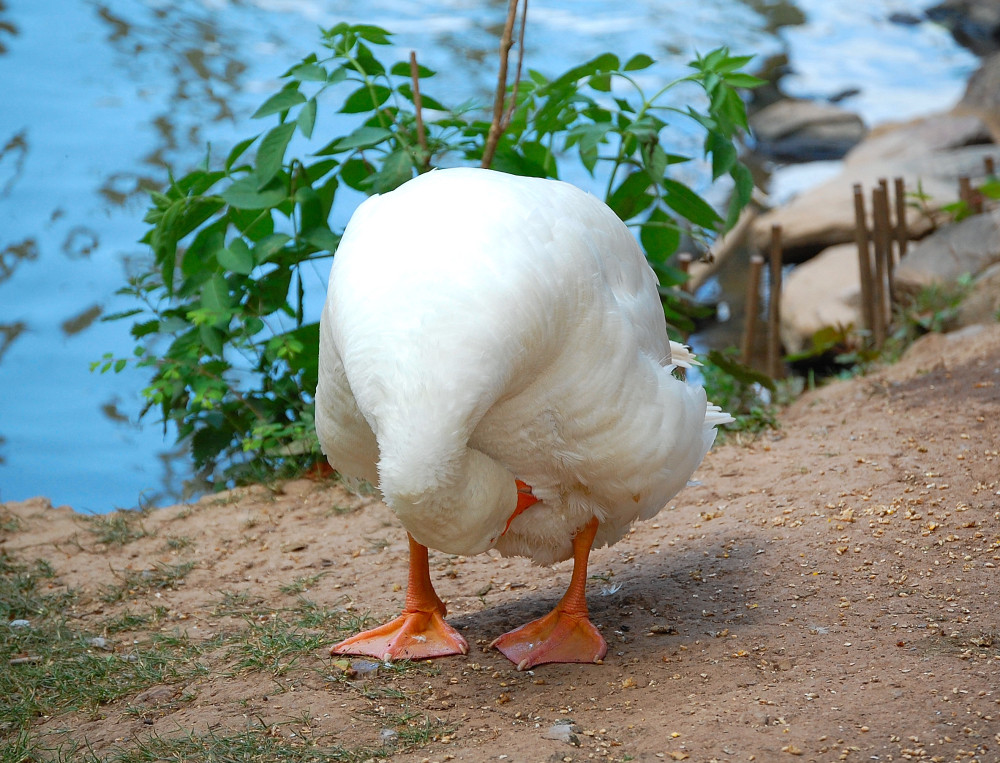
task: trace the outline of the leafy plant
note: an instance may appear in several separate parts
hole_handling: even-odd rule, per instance
[[[132,278],[121,292],[143,305],[106,319],[136,319],[130,331],[137,342],[133,358],[116,358],[109,353],[93,367],[119,372],[131,363],[153,372],[144,413],[157,408],[165,424],[175,422],[179,440],[190,442],[194,462],[210,478],[239,481],[299,470],[320,457],[313,432],[313,394],[317,383],[318,324],[305,312],[306,283],[317,262],[334,255],[341,233],[328,224],[336,200],[390,191],[419,173],[443,164],[491,164],[496,170],[555,178],[570,155],[606,185],[606,200],[625,222],[638,228],[638,236],[658,274],[669,322],[690,329],[690,301],[676,287],[686,276],[667,264],[684,231],[703,238],[733,222],[751,193],[751,175],[739,161],[734,143],[748,124],[738,87],[754,87],[759,81],[740,71],[750,57],[732,56],[723,47],[691,62],[691,72],[648,95],[635,76],[654,62],[648,55],[635,56],[625,62],[605,53],[552,79],[533,71],[511,88],[503,130],[468,106],[450,108],[423,91],[422,85],[436,74],[412,60],[385,66],[372,49],[390,44],[390,32],[371,25],[338,24],[322,33],[323,55],[310,54],[284,74],[285,85],[252,116],[277,123],[239,142],[214,169],[211,155],[202,166],[172,181],[163,193],[153,193],[145,241],[153,249],[154,268]],[[669,151],[668,118],[683,117],[704,133],[704,150],[712,180],[732,177],[733,195],[725,220],[700,196],[676,177],[676,166],[692,159]],[[318,134],[315,127],[330,108],[354,123],[353,129],[311,150],[306,160],[292,154]],[[666,104],[665,93],[684,84],[701,90],[704,111]]]
[[[725,351],[713,350],[709,352],[704,365],[700,369],[707,395],[710,401],[736,417],[736,421],[720,431],[725,435],[725,431],[744,431],[755,433],[763,430],[777,428],[777,399],[783,391],[771,377],[739,362],[735,347]]]

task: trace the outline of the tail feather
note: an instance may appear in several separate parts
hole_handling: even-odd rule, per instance
[[[702,365],[697,359],[695,355],[690,348],[680,343],[670,340],[670,363],[675,366],[683,368],[689,369],[696,365],[698,366]]]

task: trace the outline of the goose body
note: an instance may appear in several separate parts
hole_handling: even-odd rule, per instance
[[[672,368],[690,357],[684,348],[668,340],[656,279],[629,230],[606,205],[570,184],[476,169],[435,170],[361,204],[348,226],[334,260],[320,330],[320,371],[316,402],[316,431],[331,465],[345,476],[371,481],[417,545],[455,554],[476,554],[492,548],[547,564],[576,555],[580,529],[592,526],[592,546],[619,541],[634,521],[653,517],[685,484],[715,440],[716,425],[732,419],[707,402],[704,390],[674,378]]]

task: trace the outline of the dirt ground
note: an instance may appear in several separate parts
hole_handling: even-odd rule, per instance
[[[549,610],[569,580],[569,562],[547,569],[489,554],[467,559],[431,552],[432,575],[454,623],[473,647],[471,653],[395,671],[361,661],[332,661],[323,645],[276,671],[235,669],[220,648],[201,656],[210,669],[179,684],[164,684],[87,711],[39,719],[32,733],[86,741],[97,754],[109,754],[152,735],[234,733],[252,727],[317,743],[384,750],[371,758],[407,761],[572,761],[599,760],[782,761],[1000,761],[1000,324],[952,335],[925,336],[894,367],[807,393],[781,416],[781,428],[748,443],[730,442],[713,450],[689,487],[662,513],[615,546],[594,551],[588,593],[593,619],[610,643],[603,666],[552,665],[521,673],[487,644],[496,636]],[[41,499],[0,506],[19,528],[2,534],[1,550],[19,559],[46,558],[57,572],[52,584],[79,590],[73,616],[80,628],[121,611],[160,607],[155,629],[203,641],[247,627],[247,619],[219,609],[222,600],[270,611],[294,609],[303,595],[320,607],[385,620],[399,613],[407,569],[406,536],[387,509],[371,497],[349,495],[336,483],[301,480],[270,488],[258,486],[151,512],[141,520],[146,535],[123,545],[96,542],[80,515]],[[137,590],[118,603],[103,602],[97,592],[132,572],[185,562],[191,570],[173,585]],[[400,746],[388,721],[403,714],[430,729],[425,738]],[[112,638],[111,649],[122,650],[142,633]]]

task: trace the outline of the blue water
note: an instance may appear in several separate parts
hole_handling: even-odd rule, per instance
[[[253,129],[248,116],[278,85],[277,75],[318,46],[317,28],[341,21],[374,23],[395,31],[399,59],[415,49],[421,62],[441,72],[430,91],[453,104],[471,98],[486,102],[494,84],[496,46],[507,3],[464,0],[353,0],[337,3],[314,0],[145,0],[7,0],[0,12],[0,501],[43,495],[84,512],[169,503],[181,497],[189,474],[184,455],[152,415],[138,422],[146,374],[130,370],[118,375],[92,375],[88,365],[107,351],[123,357],[132,351],[127,322],[102,323],[94,317],[134,306],[114,293],[149,256],[137,241],[143,233],[144,186],[161,186],[169,165],[183,172],[202,160],[209,143],[218,157]],[[602,0],[531,0],[525,64],[550,75],[608,49],[625,58],[643,51],[661,62],[644,75],[649,82],[674,76],[693,53],[727,43],[735,52],[766,55],[786,49],[796,70],[783,83],[790,94],[821,98],[855,86],[863,92],[845,103],[872,124],[946,108],[957,99],[976,61],[934,25],[898,26],[886,21],[892,11],[919,13],[925,3],[914,0],[761,2],[728,0],[634,0],[627,4]],[[318,314],[325,273],[316,271],[308,308]],[[807,17],[804,25],[781,26],[796,7]],[[334,215],[341,225],[352,211],[339,206]]]

